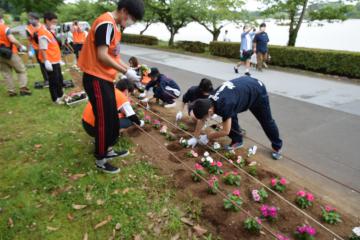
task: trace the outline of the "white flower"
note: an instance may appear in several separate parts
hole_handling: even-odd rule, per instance
[[[210,156],[209,152],[206,151],[204,154],[204,157],[209,157]]]
[[[219,150],[221,147],[221,145],[217,142],[215,142],[213,146],[214,151],[215,150]]]
[[[256,166],[257,164],[257,162],[256,161],[252,161],[249,165],[251,167],[252,166]]]
[[[352,230],[354,234],[358,237],[360,237],[360,227],[354,227],[356,228],[352,228],[354,229]]]
[[[203,157],[202,159],[201,157],[201,162],[205,162],[206,159]]]
[[[210,163],[210,164],[214,162],[213,158],[209,156],[210,157],[206,157],[206,161]]]

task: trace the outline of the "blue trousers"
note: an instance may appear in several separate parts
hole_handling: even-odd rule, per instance
[[[266,135],[272,144],[272,148],[277,151],[282,148],[283,143],[280,137],[279,131],[276,123],[272,116],[268,95],[265,87],[264,86],[261,94],[258,99],[253,106],[249,109],[259,122],[263,129]],[[243,137],[241,134],[241,132],[237,114],[234,114],[231,119],[232,119],[232,123],[231,130],[229,136],[232,140],[232,144],[237,143],[243,143]]]
[[[155,87],[153,88],[154,96],[155,98],[159,99],[165,103],[167,104],[171,104],[174,103],[174,99],[176,99],[176,96],[169,91],[163,90],[159,87]]]

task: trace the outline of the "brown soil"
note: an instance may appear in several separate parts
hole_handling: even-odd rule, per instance
[[[247,218],[246,214],[240,211],[236,213],[232,212],[228,212],[223,209],[223,198],[220,194],[214,195],[207,194],[207,186],[205,182],[194,183],[191,178],[191,172],[188,168],[194,169],[195,162],[199,162],[202,155],[206,149],[200,147],[195,149],[199,154],[200,158],[188,158],[184,155],[190,150],[182,147],[178,142],[167,142],[164,136],[160,135],[159,131],[151,128],[149,132],[162,146],[153,140],[149,140],[149,137],[134,130],[130,130],[128,133],[139,147],[139,151],[147,156],[151,156],[149,160],[165,174],[171,174],[173,177],[174,187],[179,190],[178,193],[179,199],[183,199],[187,196],[192,196],[201,200],[202,204],[202,220],[208,222],[207,228],[214,234],[218,235],[223,239],[231,240],[240,239],[274,239],[268,232],[263,229],[261,234],[257,235],[250,234],[243,229],[243,221]],[[273,194],[269,193],[269,198],[267,204],[276,206],[280,209],[278,220],[272,223],[264,222],[264,225],[272,229],[273,233],[281,233],[291,237],[297,225],[308,223],[317,229],[318,233],[315,239],[334,239],[333,236],[285,202]],[[256,182],[240,171],[242,179],[240,189],[244,203],[242,207],[252,215],[260,217],[260,213],[259,209],[261,205],[253,202],[250,195],[251,190],[261,188],[260,184]],[[359,224],[355,219],[341,211],[341,206],[333,206],[338,208],[344,222],[334,226],[323,224],[328,228],[345,238],[351,233],[351,229]],[[261,161],[265,156],[261,152],[246,161],[255,161],[260,164],[257,169],[257,179],[269,186],[271,178],[277,176],[282,176],[283,173],[277,173],[269,171],[262,166]],[[304,211],[317,220],[321,221],[320,216],[321,211],[319,207],[327,204],[320,197],[315,195],[316,199],[314,206]],[[296,183],[290,182],[285,193],[280,194],[287,200],[294,203],[296,192],[302,188]],[[174,120],[175,113],[168,110],[164,110],[156,106],[151,106],[164,118]],[[237,170],[236,168],[225,161],[215,153],[210,153],[213,158],[224,163],[223,172]],[[227,194],[233,191],[236,187],[224,185],[221,175],[219,178],[220,190]],[[164,146],[184,162],[184,165],[162,148]],[[237,154],[242,156],[246,159],[246,150],[240,150]],[[166,124],[173,133],[178,133],[178,138],[180,132],[174,130],[170,124]],[[190,119],[185,123],[192,127]],[[311,192],[311,189],[304,189],[307,190]]]

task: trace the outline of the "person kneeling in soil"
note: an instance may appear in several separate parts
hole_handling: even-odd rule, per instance
[[[140,77],[140,81],[136,81],[135,84],[135,86],[139,92],[143,93],[146,86],[151,80],[150,76],[149,78],[150,69],[144,65],[145,66],[140,65],[138,60],[136,57],[132,56],[131,58],[130,56],[129,63],[130,67],[133,68]]]
[[[119,120],[119,130],[130,128],[134,123],[142,128],[144,125],[144,121],[139,119],[139,118],[134,111],[130,103],[128,96],[134,89],[133,83],[126,79],[124,80],[120,80],[116,85],[115,92],[116,102]],[[95,118],[92,106],[89,100],[86,106],[83,113],[82,120],[83,127],[87,134],[95,138],[96,133],[95,124]],[[118,157],[124,157],[128,155],[129,151],[116,151],[111,148],[115,143],[108,148],[108,150],[105,159],[108,160]],[[98,168],[106,172],[107,171],[100,167]],[[112,171],[108,173],[113,173]]]
[[[176,104],[175,100],[180,97],[181,93],[180,87],[178,85],[174,80],[170,79],[164,75],[160,73],[158,69],[156,68],[151,68],[151,72],[150,72],[149,76],[152,80],[146,85],[145,92],[139,95],[140,98],[146,98],[142,101],[148,103],[149,99],[145,97],[147,96],[147,92],[153,87],[154,97],[157,101],[157,103],[160,99],[164,104],[165,109],[166,108],[171,108],[176,106]]]
[[[204,99],[209,97],[209,96],[213,91],[213,86],[212,81],[206,78],[203,78],[198,86],[193,86],[189,88],[187,92],[183,95],[182,105],[181,110],[177,113],[176,117],[176,121],[180,121],[183,117],[183,109],[184,109],[186,105],[190,104],[195,101],[199,99]]]
[[[280,137],[278,128],[272,116],[270,106],[268,94],[265,85],[260,81],[254,78],[248,76],[244,76],[230,81],[225,82],[216,90],[215,94],[206,99],[200,99],[195,102],[189,107],[198,121],[195,130],[194,137],[189,140],[188,144],[195,148],[197,143],[204,145],[208,144],[209,140],[212,140],[226,136],[231,138],[231,145],[225,147],[228,150],[234,150],[243,147],[243,139],[238,122],[238,114],[250,110],[260,123],[267,136],[271,140],[273,151],[272,155],[273,159],[277,160],[281,158],[281,150],[283,143]],[[207,119],[214,114],[219,115],[223,120],[223,128],[221,131],[212,133],[208,135],[201,135],[201,131],[204,126]]]

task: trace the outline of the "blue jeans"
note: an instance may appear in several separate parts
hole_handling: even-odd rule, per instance
[[[277,151],[282,148],[283,143],[280,137],[279,131],[276,123],[272,116],[268,95],[265,87],[263,87],[261,94],[258,99],[250,109],[252,113],[260,123],[266,135],[272,144],[272,148]],[[238,122],[238,118],[237,114],[232,116],[232,123],[231,130],[229,136],[232,140],[232,144],[237,143],[243,143],[243,137],[241,134],[240,126]]]

